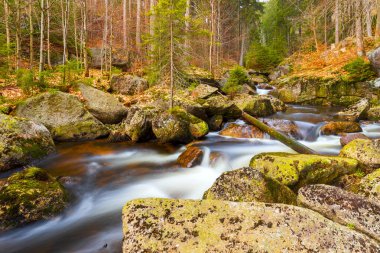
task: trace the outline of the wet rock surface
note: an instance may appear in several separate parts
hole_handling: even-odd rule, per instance
[[[264,119],[263,122],[264,123],[278,131],[288,136],[289,137],[296,139],[302,139],[303,137],[301,131],[297,125],[294,121],[285,120],[273,119]]]
[[[372,173],[365,176],[360,182],[359,191],[358,189],[359,194],[363,195],[370,199],[375,201],[376,203],[380,203],[380,168]]]
[[[254,202],[256,201],[268,203],[280,203],[296,205],[296,195],[287,187],[261,173],[253,168],[246,167],[241,169],[223,173],[214,183],[212,187],[205,192],[203,198],[213,200],[220,200],[238,202]]]
[[[57,92],[51,93],[47,92],[28,99],[22,104],[18,106],[15,112],[16,116],[23,117],[42,124],[48,128],[52,135],[54,140],[61,141],[78,141],[91,140],[108,135],[109,131],[103,124],[84,108],[84,107],[77,97],[63,92]]]
[[[201,164],[204,154],[203,150],[199,148],[194,146],[190,146],[178,157],[177,162],[179,164],[183,167],[185,168],[189,168],[194,167]]]
[[[118,99],[112,95],[84,84],[80,84],[78,88],[82,96],[85,100],[85,105],[89,112],[93,115],[104,124],[115,124],[120,123],[127,114],[127,110],[122,103],[120,103]]]
[[[219,132],[220,135],[229,137],[238,138],[257,138],[261,139],[264,138],[265,133],[256,127],[255,126],[247,125],[242,125],[234,123],[231,123],[226,126],[223,130]]]
[[[339,135],[345,133],[353,133],[362,132],[362,129],[359,123],[353,122],[329,122],[321,128],[321,133],[324,135]]]
[[[45,171],[41,169],[33,167],[24,170],[24,171],[16,173],[7,179],[4,185],[0,190],[0,231],[23,225],[40,220],[46,220],[61,212],[65,207],[67,205],[68,197],[67,193],[58,181],[51,176]]]
[[[338,177],[355,172],[358,165],[358,162],[354,159],[348,159],[339,157],[335,157],[315,155],[303,155],[283,153],[262,153],[252,158],[250,166],[260,171],[266,175],[284,184],[285,185],[297,188],[310,184],[322,183],[327,184],[332,182]]]
[[[379,121],[380,119],[380,106],[375,106],[377,107],[373,107],[368,110],[367,115],[368,120],[375,121]]]
[[[164,252],[223,252],[227,251],[240,252],[326,252],[330,251],[343,252],[379,252],[380,244],[366,235],[361,234],[346,227],[333,222],[313,211],[298,207],[279,204],[266,204],[257,202],[249,203],[241,203],[207,200],[200,201],[186,200],[152,199],[131,200],[123,209],[123,252],[147,252],[151,251]],[[309,235],[306,241],[304,235]]]
[[[0,114],[0,171],[8,170],[17,167],[26,165],[34,160],[40,159],[54,152],[55,152],[55,146],[51,135],[47,128],[41,124],[22,118],[7,116],[9,115]]]
[[[310,185],[299,189],[298,202],[303,206],[313,210],[334,221],[353,228],[379,241],[380,241],[380,205],[356,194],[350,193],[339,188],[325,185]]]
[[[368,111],[370,107],[370,104],[368,100],[366,99],[361,99],[360,101],[346,109],[342,111],[337,114],[337,118],[347,121],[357,121],[361,119],[365,119]]]

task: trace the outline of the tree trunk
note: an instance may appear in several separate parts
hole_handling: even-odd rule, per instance
[[[41,21],[40,28],[40,48],[39,71],[39,80],[42,81],[42,74],[44,63],[44,27],[45,19],[44,15],[45,9],[44,0],[40,0],[41,8],[41,18],[40,23]]]
[[[339,44],[340,40],[340,5],[339,0],[335,0],[335,32],[335,45],[337,46]]]
[[[365,9],[366,26],[366,32],[368,37],[372,37],[372,26],[371,9],[372,5],[370,0],[365,0]]]
[[[356,38],[357,50],[357,54],[359,57],[363,57],[365,54],[363,38],[362,16],[362,12],[363,8],[362,0],[355,0],[355,5],[356,9],[355,14],[355,28]]]
[[[87,28],[87,0],[82,0],[83,8],[83,39],[82,43],[84,63],[84,75],[85,77],[89,77],[89,65],[88,61],[87,44],[87,39],[88,35]]]
[[[7,63],[9,66],[11,61],[10,56],[10,36],[9,19],[9,6],[7,0],[4,0],[4,17],[5,21],[6,39],[7,57]]]
[[[46,32],[47,38],[47,56],[48,68],[51,69],[52,69],[51,56],[50,38],[50,18],[51,13],[50,10],[51,6],[49,1],[51,0],[46,0],[47,12],[47,34]]]
[[[211,26],[210,33],[209,58],[209,70],[212,75],[214,75],[213,56],[214,47],[215,29],[215,24],[214,20],[215,12],[215,0],[210,0],[211,15],[210,20]]]
[[[172,13],[170,15],[170,108],[172,109],[174,106],[174,37],[173,24],[173,20]],[[174,12],[173,11],[173,0],[171,0],[171,12]]]
[[[123,49],[126,50],[127,48],[127,0],[123,0]]]
[[[295,140],[288,137],[272,128],[255,118],[244,112],[242,112],[242,115],[245,120],[251,124],[255,126],[272,137],[289,147],[295,151],[301,154],[317,154],[317,152],[300,143]]]
[[[380,0],[377,0],[376,3],[377,18],[376,25],[376,29],[375,36],[376,40],[380,39]]]
[[[186,3],[185,21],[185,45],[186,51],[190,46],[189,36],[190,26],[190,16],[191,0],[187,0]]]
[[[33,22],[33,0],[29,0],[28,17],[29,15],[29,66],[30,70],[33,70],[34,54],[34,42],[33,38],[34,33]]]
[[[142,52],[141,51],[141,1],[143,0],[137,0],[136,18],[136,48],[138,53]]]
[[[21,14],[20,5],[20,0],[15,0],[16,14],[16,56],[16,70],[18,70],[20,66],[20,62],[21,46],[21,22],[20,18]]]
[[[105,0],[105,13],[104,22],[103,39],[101,53],[101,70],[103,74],[104,67],[105,67],[105,71],[107,71],[107,56],[107,49],[108,31],[108,0]],[[104,65],[105,63],[105,66]]]

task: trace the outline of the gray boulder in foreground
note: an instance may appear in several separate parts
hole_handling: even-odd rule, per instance
[[[299,191],[298,200],[299,204],[315,211],[332,220],[341,224],[352,228],[370,236],[380,242],[380,205],[373,202],[368,199],[352,193],[348,192],[336,187],[325,185],[310,185],[300,189]]]
[[[299,207],[280,204],[250,203],[241,203],[207,200],[200,201],[188,200],[153,199],[141,199],[128,202],[123,210],[123,252],[210,252],[380,252],[380,243],[347,227],[333,222],[313,211]]]

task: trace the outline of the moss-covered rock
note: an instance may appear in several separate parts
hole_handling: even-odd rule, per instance
[[[219,132],[220,135],[229,137],[238,138],[257,138],[261,139],[264,138],[265,133],[256,127],[251,125],[242,125],[234,123],[229,123],[223,130]]]
[[[142,78],[135,76],[121,74],[123,75],[116,75],[111,78],[111,90],[115,92],[117,92],[124,95],[134,95],[139,94],[143,92],[149,88],[149,86],[148,81]]]
[[[364,98],[359,101],[355,104],[340,112],[338,112],[337,117],[338,118],[345,121],[356,121],[367,118],[367,113],[370,108],[370,105],[369,100]]]
[[[379,121],[380,119],[380,106],[376,106],[371,108],[370,108],[367,113],[367,116],[368,120],[375,121]]]
[[[252,116],[257,117],[264,117],[272,115],[275,113],[275,109],[273,108],[271,100],[267,98],[260,96],[253,96],[245,94],[241,94],[234,97],[233,102],[236,104],[238,108]]]
[[[282,153],[263,153],[251,158],[250,167],[254,168],[285,185],[298,188],[310,184],[317,184],[315,183],[327,184],[332,182],[337,178],[343,175],[354,173],[359,163],[354,159],[315,155],[306,155]]]
[[[203,197],[204,199],[229,201],[238,202],[254,202],[256,201],[268,203],[273,203],[296,204],[296,195],[287,187],[276,181],[266,176],[257,170],[247,167],[237,170],[223,173],[216,181],[211,188],[206,191]]]
[[[295,206],[254,202],[250,203],[242,203],[208,200],[199,201],[189,200],[147,199],[131,200],[123,209],[123,252],[181,252],[185,253],[202,252],[327,252],[331,251],[338,252],[378,252],[380,248],[380,243],[347,227],[333,222],[313,211]]]
[[[208,134],[209,131],[207,123],[182,109],[178,108],[174,108],[158,115],[153,119],[152,126],[153,132],[160,143],[188,143],[193,140],[201,138]]]
[[[221,95],[216,95],[208,98],[204,101],[203,101],[202,105],[206,112],[209,117],[211,117],[215,115],[222,115],[224,118],[229,119],[236,119],[240,118],[242,114],[240,108],[226,97]]]
[[[375,169],[380,168],[380,140],[371,140],[357,139],[352,141],[348,144],[341,150],[340,155],[342,157],[352,158],[358,160],[363,169]]]
[[[46,171],[33,167],[14,174],[8,178],[5,184],[0,191],[0,231],[8,229],[36,221],[49,219],[63,210],[67,204],[68,198],[68,194],[58,181],[51,176]]]
[[[55,146],[50,133],[42,124],[35,123],[29,120],[22,118],[7,116],[9,115],[0,114],[0,171],[8,170],[17,167],[26,165],[34,160],[42,158],[54,152],[55,150]]]
[[[99,90],[84,84],[79,84],[78,88],[82,96],[85,100],[85,105],[89,112],[102,122],[102,123],[107,124],[115,124],[120,123],[127,114],[127,109],[117,98],[110,94]]]
[[[51,93],[47,92],[28,99],[24,103],[19,105],[16,110],[16,116],[27,118],[45,125],[50,131],[54,139],[58,141],[75,141],[90,140],[109,135],[109,130],[103,124],[84,108],[84,107],[77,97],[63,92],[55,92]]]
[[[218,88],[216,88],[206,84],[199,84],[192,92],[192,98],[197,99],[205,99],[208,97],[209,97],[214,94],[218,91]]]
[[[303,136],[300,129],[294,121],[285,120],[277,119],[264,119],[263,122],[264,123],[278,131],[292,138],[297,139],[301,139],[304,137]]]
[[[364,177],[360,182],[359,190],[358,192],[363,195],[379,203],[380,199],[380,168],[372,173]]]
[[[313,210],[334,221],[343,225],[348,226],[364,234],[368,235],[374,239],[380,242],[380,205],[361,196],[348,192],[336,187],[325,185],[310,185],[299,189],[298,202],[305,207]]]
[[[340,138],[340,142],[342,146],[343,147],[347,145],[347,144],[354,140],[359,139],[369,140],[370,138],[363,134],[359,133],[355,133],[353,134],[342,134],[344,135]]]
[[[218,131],[222,128],[223,124],[223,120],[224,120],[222,115],[215,115],[211,117],[208,121],[209,129],[212,131]]]
[[[321,133],[324,135],[339,135],[345,133],[353,133],[362,132],[362,129],[359,123],[355,122],[328,122],[328,123],[321,127]]]

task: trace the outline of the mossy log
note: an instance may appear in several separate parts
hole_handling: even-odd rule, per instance
[[[249,123],[255,126],[277,140],[281,142],[295,151],[301,154],[317,154],[317,152],[302,144],[295,140],[290,138],[283,134],[270,127],[257,119],[244,112],[242,112],[242,117]]]

